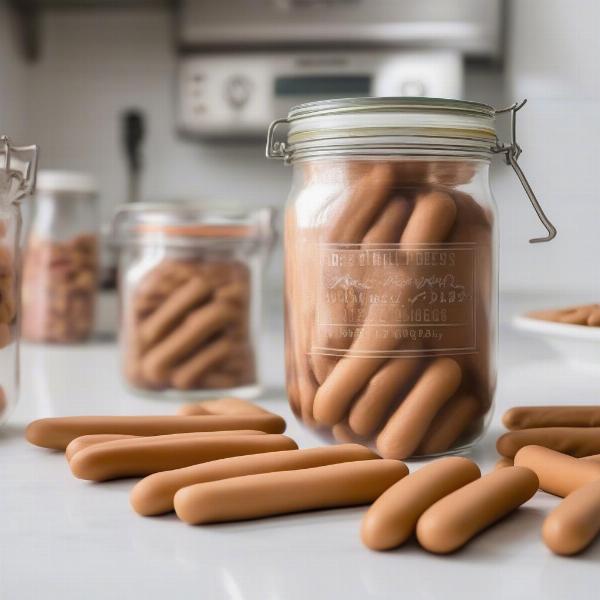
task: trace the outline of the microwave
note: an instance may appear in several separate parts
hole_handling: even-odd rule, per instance
[[[291,106],[315,100],[348,97],[375,96],[419,96],[461,98],[463,93],[463,55],[457,51],[443,50],[401,51],[397,50],[327,51],[240,52],[188,54],[180,57],[178,68],[177,121],[178,130],[184,135],[198,137],[263,137],[270,122],[286,114]]]

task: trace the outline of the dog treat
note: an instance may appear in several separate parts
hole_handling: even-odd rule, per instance
[[[514,466],[514,462],[513,459],[505,457],[500,457],[495,464],[494,469],[498,469],[507,467]]]
[[[144,440],[154,440],[156,436],[140,436],[120,434],[97,434],[80,436],[69,443],[65,451],[65,456],[69,462],[74,455],[79,451],[94,445],[112,441],[130,439],[138,439],[140,443]],[[168,434],[170,440],[179,439],[190,439],[191,436],[202,437],[215,437],[231,435],[267,435],[265,432],[256,430],[223,430],[225,431],[196,432],[173,434]],[[164,435],[162,437],[166,439]]]
[[[296,450],[287,450],[227,458],[197,465],[153,474],[138,482],[131,492],[130,501],[135,511],[146,516],[161,514],[172,511],[175,493],[182,488],[196,484],[246,475],[303,469],[345,462],[378,459],[377,455],[365,447],[357,444],[345,444],[333,446]]]
[[[40,419],[30,423],[26,430],[26,439],[34,445],[63,451],[72,440],[84,435],[112,433],[110,434],[125,434],[139,436],[151,436],[181,433],[244,429],[258,430],[274,434],[282,433],[286,426],[284,419],[277,415],[271,414],[255,415],[157,416],[86,416],[60,417]]]
[[[462,457],[447,457],[433,462],[408,475],[383,493],[368,510],[362,522],[361,537],[364,544],[374,550],[387,550],[401,545],[414,533],[418,519],[433,504],[447,495],[480,477],[480,470],[474,462]]]
[[[514,466],[495,470],[446,496],[427,509],[417,522],[416,532],[419,543],[428,551],[440,554],[450,553],[459,549],[477,534],[526,502],[536,493],[539,483],[536,474],[528,468]]]
[[[600,532],[600,480],[596,480],[581,487],[569,494],[548,516],[545,520],[542,529],[542,536],[547,547],[556,554],[563,555],[571,555],[579,553],[587,547]]]
[[[431,423],[430,427],[416,450],[416,455],[432,455],[444,452],[456,445],[461,436],[473,423],[476,417],[481,411],[481,402],[472,395],[459,393],[442,407]]]
[[[532,445],[521,448],[516,454],[514,460],[515,465],[529,468],[535,472],[538,477],[541,489],[556,496],[565,497],[575,490],[596,479],[600,479],[600,464],[592,461],[584,461],[541,446]]]
[[[164,259],[135,280],[126,274],[123,314],[123,368],[126,380],[136,388],[152,390],[178,390],[183,391],[229,389],[256,384],[255,362],[250,322],[251,276],[249,268],[242,262],[235,260],[211,260],[197,255],[188,259]]]
[[[89,337],[93,328],[98,272],[98,243],[96,234],[80,234],[70,240],[58,241],[30,236],[24,254],[22,292],[22,332],[25,339],[38,342],[71,343],[83,341]]]
[[[532,318],[560,323],[593,326],[593,327],[600,326],[600,304],[591,304],[587,305],[575,306],[562,309],[549,309],[529,312],[528,316]]]
[[[65,450],[65,456],[68,462],[70,462],[71,458],[78,452],[86,448],[94,445],[111,441],[136,438],[140,436],[122,434],[94,434],[90,435],[83,435],[72,440],[67,446]]]
[[[498,438],[496,445],[498,453],[509,458],[514,457],[518,450],[525,446],[534,445],[546,447],[572,456],[579,457],[600,453],[600,427],[545,427],[541,428],[534,428],[508,432]]]
[[[273,414],[256,404],[246,400],[234,397],[227,397],[225,398],[211,399],[193,403],[188,403],[183,405],[178,409],[177,414],[182,415],[231,414]]]
[[[439,358],[434,361],[423,373],[414,386],[387,422],[377,438],[377,448],[381,455],[387,458],[403,459],[412,455],[425,435],[437,413],[454,394],[460,385],[462,376],[461,368],[456,361],[450,358]]]
[[[362,505],[373,501],[392,485],[409,473],[406,465],[398,461],[383,459],[344,463],[287,471],[254,474],[198,484],[182,488],[174,495],[174,506],[178,517],[189,524],[201,524],[252,519],[310,510]]]
[[[296,443],[286,436],[277,434],[257,435],[239,435],[205,436],[192,433],[184,436],[155,436],[151,438],[143,438],[111,441],[89,447],[76,453],[69,462],[72,474],[81,479],[100,481],[125,477],[144,476],[161,471],[176,469],[232,456],[284,450],[298,449]]]
[[[600,406],[564,406],[514,407],[505,412],[502,420],[505,427],[510,430],[517,430],[546,427],[600,427]]]

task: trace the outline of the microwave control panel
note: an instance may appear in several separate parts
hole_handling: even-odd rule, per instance
[[[451,51],[391,52],[333,52],[213,54],[199,54],[183,55],[179,62],[177,126],[182,134],[200,137],[263,137],[271,120],[285,116],[291,106],[315,100],[348,97],[379,96],[423,96],[461,99],[463,92],[463,58],[460,53]]]

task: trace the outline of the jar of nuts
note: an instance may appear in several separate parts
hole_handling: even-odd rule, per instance
[[[267,155],[293,164],[293,182],[285,216],[286,304],[286,365],[288,394],[292,408],[301,421],[331,439],[371,444],[382,456],[399,459],[461,451],[471,446],[482,434],[491,416],[496,377],[495,362],[497,310],[496,210],[488,179],[492,154],[501,153],[516,172],[549,234],[533,242],[550,240],[555,234],[517,162],[520,150],[515,138],[517,112],[524,103],[499,111],[479,103],[425,98],[356,98],[309,103],[291,109],[287,118],[273,123],[268,133]],[[505,111],[512,119],[512,141],[506,145],[498,141],[494,118]],[[285,124],[288,137],[276,141],[276,129]]]
[[[177,397],[203,394],[214,395],[215,390],[248,397],[259,393],[257,339],[259,325],[262,271],[273,240],[273,211],[267,208],[241,213],[205,209],[187,205],[143,205],[129,205],[118,211],[115,220],[115,238],[119,248],[119,293],[121,309],[120,341],[124,380],[133,390]]]
[[[0,424],[5,422],[17,401],[19,374],[19,358],[18,337],[20,312],[19,308],[18,269],[20,264],[21,202],[34,189],[37,164],[37,146],[20,147],[12,146],[6,137],[0,137]]]
[[[99,218],[97,202],[97,187],[93,178],[83,173],[56,171],[39,171],[33,215],[26,242],[24,254],[22,292],[23,321],[22,332],[24,339],[37,342],[65,344],[84,342],[93,333],[98,276],[98,238]]]

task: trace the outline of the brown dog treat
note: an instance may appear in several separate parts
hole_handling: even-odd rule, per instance
[[[173,292],[160,307],[139,326],[139,337],[144,347],[148,347],[159,340],[191,310],[208,298],[212,290],[207,283],[198,277],[194,277]]]
[[[380,215],[366,233],[362,241],[363,244],[385,244],[394,243],[399,240],[411,214],[412,206],[406,199],[398,196],[390,199]]]
[[[481,403],[472,394],[459,393],[442,408],[433,420],[429,429],[416,450],[416,455],[431,455],[444,452],[451,448],[468,428],[474,423],[477,416],[481,411]]]
[[[194,485],[180,489],[175,495],[174,502],[175,511],[180,519],[191,524],[201,524],[252,519],[311,510],[361,505],[370,503],[409,472],[405,464],[392,460],[368,460],[329,465],[297,470],[255,474]]]
[[[588,326],[596,327],[600,327],[600,307],[598,307],[591,312],[588,318],[587,323]]]
[[[365,436],[372,435],[380,425],[395,401],[400,400],[405,389],[414,379],[423,360],[416,358],[397,358],[390,360],[372,377],[351,408],[349,416],[349,425],[355,433]]]
[[[529,468],[535,472],[540,482],[540,489],[560,497],[565,497],[575,490],[596,479],[600,479],[600,465],[592,461],[584,461],[541,446],[532,445],[521,448],[516,454],[514,460],[515,465]]]
[[[494,469],[498,469],[507,467],[512,466],[514,466],[514,462],[512,459],[505,457],[500,457],[495,464]]]
[[[157,436],[141,436],[118,434],[97,434],[93,435],[85,435],[75,439],[69,443],[65,451],[65,455],[68,462],[79,451],[94,445],[112,441],[131,439],[135,439],[142,443],[142,441],[155,440]],[[267,435],[265,432],[254,430],[226,430],[224,431],[197,432],[170,434],[159,436],[166,440],[202,438],[226,436]]]
[[[148,516],[172,511],[175,493],[180,489],[195,484],[252,474],[294,470],[347,462],[377,459],[377,455],[365,447],[355,444],[346,444],[333,446],[295,450],[288,450],[227,458],[198,465],[152,474],[136,484],[131,493],[130,500],[134,510],[140,514]]]
[[[502,421],[505,427],[510,430],[516,430],[547,427],[600,427],[600,406],[572,405],[574,406],[525,406],[512,408],[504,413]]]
[[[239,314],[238,310],[226,304],[212,303],[202,307],[191,313],[171,334],[158,344],[151,348],[142,360],[142,371],[145,378],[149,381],[159,384],[166,384],[173,367],[217,333],[235,321]],[[187,382],[189,369],[185,369],[182,377]],[[189,367],[190,371],[196,372],[195,368]],[[194,356],[188,361],[194,361]]]
[[[72,440],[67,446],[65,450],[65,456],[68,462],[69,462],[74,455],[81,450],[100,443],[111,441],[136,438],[138,436],[123,434],[93,434],[91,435],[83,435]]]
[[[234,397],[205,400],[198,402],[185,404],[180,407],[176,414],[183,415],[208,414],[272,414],[271,412],[250,401]]]
[[[447,457],[433,462],[419,469],[392,486],[379,497],[369,509],[363,519],[361,529],[361,537],[364,544],[374,550],[387,550],[401,545],[414,533],[419,517],[436,502],[445,496],[480,477],[480,470],[474,462],[462,457]]]
[[[277,434],[204,436],[192,433],[184,436],[154,436],[150,438],[137,438],[107,442],[89,447],[76,453],[71,459],[69,463],[73,475],[81,479],[100,481],[129,477],[145,476],[157,472],[180,468],[228,457],[276,451],[297,449],[296,443],[286,436]]]
[[[526,502],[536,493],[539,483],[535,472],[523,467],[507,467],[502,469],[498,469],[468,484],[438,501],[421,516],[417,524],[416,532],[419,543],[430,552],[445,554],[458,550],[477,534],[513,511]]]
[[[380,454],[386,458],[402,459],[411,456],[423,439],[435,416],[444,405],[455,393],[460,385],[462,376],[461,369],[457,362],[450,358],[437,358],[425,370],[403,401],[389,419],[377,438],[377,448]]]
[[[160,416],[83,416],[46,418],[34,421],[26,428],[26,439],[34,445],[53,449],[64,450],[73,439],[85,435],[105,433],[141,436],[149,436],[208,431],[246,429],[263,431],[267,433],[282,433],[286,426],[284,419],[277,415],[271,414],[257,415]]]
[[[546,427],[542,428],[532,428],[509,432],[499,437],[497,441],[496,446],[499,454],[510,458],[514,457],[518,450],[525,446],[536,445],[548,448],[577,457],[582,457],[595,454],[600,452],[600,427]]]
[[[563,555],[572,555],[580,552],[590,545],[593,540],[600,532],[600,479],[584,485],[573,492],[560,503],[558,507],[551,512],[545,520],[542,529],[542,536],[547,547],[556,554]]]
[[[221,337],[208,344],[189,359],[173,370],[170,381],[173,387],[184,390],[193,389],[200,380],[235,351],[236,345],[233,341],[226,337]]]

